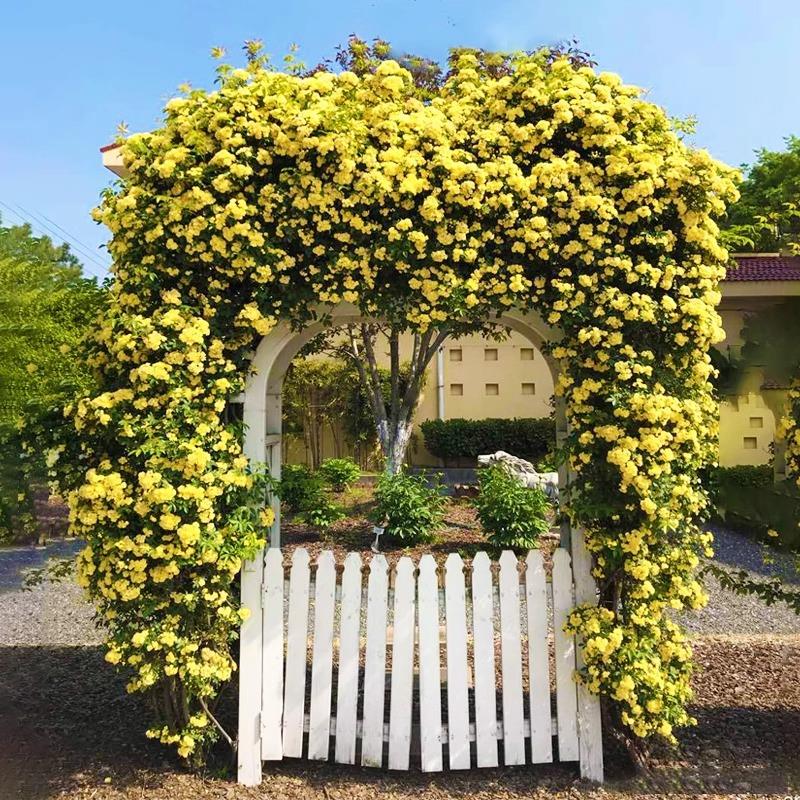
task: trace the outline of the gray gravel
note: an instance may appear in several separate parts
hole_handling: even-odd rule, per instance
[[[54,645],[83,645],[103,642],[102,632],[95,627],[91,606],[84,600],[82,592],[71,580],[56,583],[46,583],[27,591],[5,585],[6,591],[0,592],[0,644],[7,646]],[[800,634],[800,617],[783,604],[767,606],[757,598],[750,596],[739,596],[721,588],[715,579],[709,577],[706,588],[709,594],[709,605],[699,612],[681,615],[680,622],[694,635],[731,635]],[[763,546],[739,534],[715,527],[715,561],[724,566],[747,569],[755,577],[779,574],[797,577],[791,557],[772,552],[775,564],[763,564]],[[18,549],[0,551],[0,571],[8,575],[14,564],[30,564],[32,556]]]

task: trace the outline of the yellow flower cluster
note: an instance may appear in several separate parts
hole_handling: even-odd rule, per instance
[[[168,685],[184,699],[191,718],[159,724],[151,733],[188,755],[211,733],[194,700],[211,696],[234,669],[228,651],[240,614],[229,585],[240,564],[260,544],[268,521],[251,512],[261,490],[244,462],[236,424],[227,421],[226,403],[242,386],[253,344],[282,318],[302,326],[321,304],[355,303],[364,314],[420,331],[446,322],[454,332],[485,324],[507,307],[538,308],[564,335],[552,353],[562,367],[556,393],[564,397],[570,426],[569,462],[575,478],[567,513],[585,530],[603,592],[600,607],[576,609],[570,625],[586,642],[586,683],[620,704],[622,720],[638,735],[664,734],[687,721],[689,651],[665,613],[704,602],[693,572],[709,542],[696,525],[705,503],[696,472],[712,455],[716,428],[706,351],[721,334],[715,306],[726,253],[719,247],[714,219],[735,194],[730,171],[684,144],[664,112],[614,76],[539,56],[515,56],[506,71],[490,72],[470,52],[462,52],[443,86],[422,96],[409,73],[390,60],[365,76],[320,71],[304,76],[269,71],[259,65],[224,72],[216,92],[193,90],[169,102],[161,129],[131,137],[121,146],[129,177],[106,195],[96,215],[113,233],[114,283],[106,319],[89,357],[102,376],[103,392],[66,410],[78,437],[66,437],[52,463],[69,492],[73,530],[90,541],[81,561],[81,579],[111,627],[110,661],[133,668],[132,690]]]

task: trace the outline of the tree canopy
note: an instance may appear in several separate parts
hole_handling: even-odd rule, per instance
[[[789,136],[786,140],[786,149],[782,151],[771,151],[765,148],[758,150],[754,164],[744,167],[745,177],[739,188],[740,199],[730,206],[724,226],[724,236],[731,249],[742,251],[766,252],[779,251],[800,252],[800,136]]]

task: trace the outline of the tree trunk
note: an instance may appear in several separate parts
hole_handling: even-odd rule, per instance
[[[350,345],[350,353],[356,365],[360,381],[369,399],[375,420],[377,437],[384,460],[384,471],[391,476],[397,474],[402,470],[413,427],[413,417],[418,404],[427,368],[439,348],[448,336],[446,329],[436,331],[430,330],[414,335],[405,391],[402,386],[402,373],[399,348],[400,329],[391,327],[386,334],[389,345],[389,392],[388,403],[385,395],[375,349],[376,336],[381,332],[379,326],[372,324],[361,324],[356,331],[356,326],[348,326]]]

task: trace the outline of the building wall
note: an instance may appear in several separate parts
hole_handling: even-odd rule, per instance
[[[425,448],[419,426],[423,421],[436,418],[539,417],[548,416],[552,409],[553,379],[542,354],[520,334],[512,333],[506,340],[495,342],[476,335],[447,341],[444,346],[444,375],[438,376],[436,359],[431,363],[416,417],[416,426],[409,453],[410,462],[417,465],[438,465],[438,461]],[[762,387],[763,377],[757,369],[746,375],[741,385],[720,403],[720,429],[719,462],[722,466],[768,463],[771,459],[779,400],[770,396],[767,403]],[[781,300],[782,296],[742,295],[724,296],[720,310],[726,337],[717,347],[724,355],[738,357],[742,346],[741,330],[747,314],[764,309]],[[304,461],[304,449],[301,443],[292,442],[286,450],[290,461]],[[327,435],[325,448],[326,456],[337,454],[332,437]],[[440,382],[444,383],[444,407],[440,410],[437,389]],[[409,339],[401,343],[401,351],[410,348]],[[385,359],[388,364],[388,345]]]

